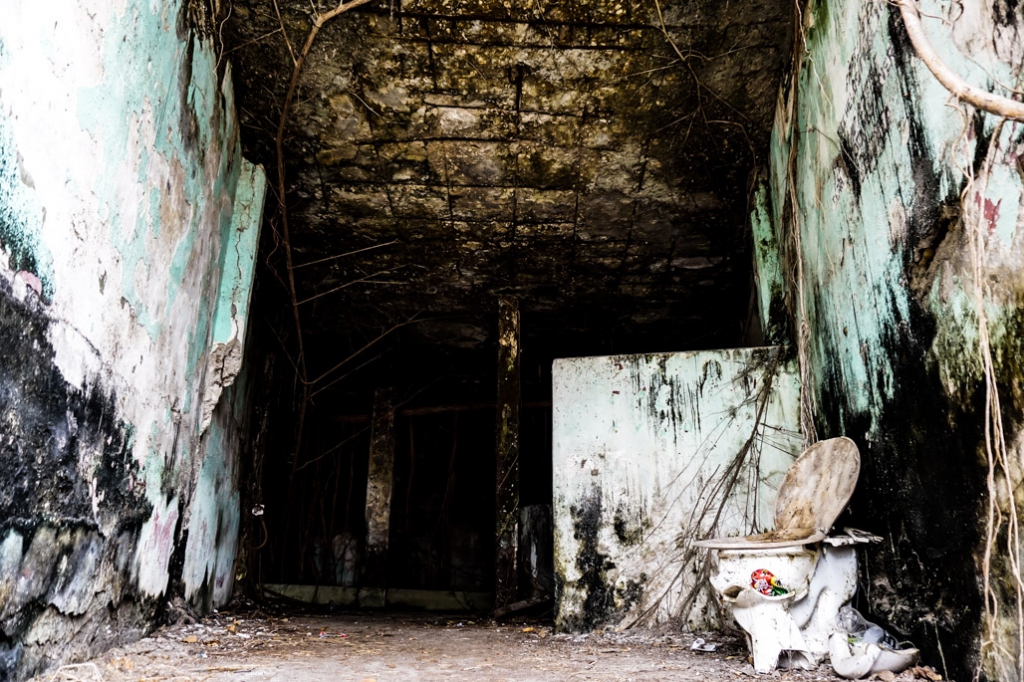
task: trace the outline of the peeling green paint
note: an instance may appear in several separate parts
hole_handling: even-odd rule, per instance
[[[771,148],[771,196],[775,230],[788,236],[798,224],[802,253],[786,254],[789,242],[780,236],[780,257],[801,258],[804,276],[802,291],[811,338],[808,358],[820,437],[847,435],[858,441],[865,456],[861,483],[852,505],[856,523],[888,536],[888,542],[868,555],[870,608],[887,626],[921,644],[932,665],[947,665],[954,678],[972,675],[979,662],[982,609],[975,559],[982,557],[982,505],[985,498],[981,364],[978,355],[978,317],[959,197],[967,181],[961,169],[971,169],[980,178],[965,201],[982,215],[991,277],[986,282],[984,305],[1009,438],[1016,444],[1024,410],[1021,386],[1024,280],[1021,237],[1022,176],[1015,163],[1024,149],[1021,127],[1008,123],[994,140],[995,117],[981,114],[960,115],[909,45],[898,11],[882,3],[811,3],[807,10],[794,99],[781,98]],[[932,43],[952,68],[973,83],[1016,82],[1010,65],[992,55],[1024,49],[1015,31],[996,32],[980,8],[980,14],[926,22]],[[924,16],[943,16],[948,8],[931,0],[920,4]],[[1010,587],[998,586],[1007,614],[1014,612]],[[995,155],[991,173],[986,178],[980,161],[991,147]],[[996,679],[1013,679],[991,660],[985,671]],[[771,295],[770,284],[757,279],[762,302]],[[997,554],[995,569],[1005,579],[1005,557]],[[765,231],[760,213],[751,218],[755,231]],[[999,644],[1011,652],[1017,644],[1009,639]],[[771,258],[757,252],[758,264]]]
[[[228,422],[218,423],[204,442],[199,405],[209,382],[217,313],[238,325],[248,303],[263,188],[262,172],[247,165],[244,187],[238,188],[242,164],[230,77],[218,78],[214,46],[195,38],[185,24],[183,1],[130,0],[111,4],[70,3],[57,8],[5,4],[0,31],[0,243],[0,291],[38,316],[53,347],[48,369],[67,383],[71,394],[111,396],[101,423],[127,434],[114,464],[73,450],[75,438],[51,439],[55,460],[71,462],[79,477],[108,477],[119,466],[130,473],[115,494],[84,479],[80,487],[95,498],[84,502],[81,523],[88,523],[88,509],[105,511],[95,535],[97,551],[118,558],[97,575],[88,561],[70,563],[74,581],[97,602],[88,618],[73,620],[81,612],[46,611],[51,643],[23,655],[18,633],[0,636],[0,678],[35,673],[41,666],[96,653],[96,648],[139,636],[170,591],[183,592],[182,578],[193,575],[205,556],[186,566],[186,533],[212,514],[217,521],[215,575],[221,586],[204,606],[226,601],[239,514],[237,481],[233,471],[246,392],[231,392]],[[5,351],[34,340],[27,331],[8,324]],[[43,301],[31,300],[24,285],[35,286],[29,272],[42,279]],[[145,514],[118,507],[120,496],[136,495]],[[122,614],[131,613],[131,628],[109,627]],[[61,483],[41,476],[31,479],[42,487]],[[28,514],[18,532],[34,530]],[[0,382],[11,375],[0,362]],[[24,613],[28,626],[38,613]],[[232,222],[240,211],[249,217]]]
[[[254,280],[259,233],[266,190],[266,178],[262,168],[254,165],[243,159],[241,172],[235,195],[234,212],[231,220],[229,233],[225,237],[222,252],[221,281],[213,328],[213,343],[227,343],[236,335],[243,340],[248,317],[248,309]]]

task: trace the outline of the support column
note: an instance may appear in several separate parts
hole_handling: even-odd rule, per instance
[[[516,601],[518,596],[517,553],[519,509],[519,418],[521,400],[520,381],[520,316],[517,299],[510,297],[500,297],[498,308],[498,365],[497,380],[496,483],[495,608],[500,609]]]
[[[387,576],[387,558],[395,449],[393,393],[392,388],[386,387],[375,390],[372,418],[365,514],[367,531],[366,542],[366,556],[362,582],[364,589],[360,591],[360,606],[384,607]]]

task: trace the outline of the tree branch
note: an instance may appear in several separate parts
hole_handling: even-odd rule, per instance
[[[933,48],[925,35],[915,0],[896,0],[909,37],[917,54],[940,83],[957,98],[964,101],[981,110],[1007,118],[1024,121],[1024,103],[985,91],[969,84],[947,66]]]

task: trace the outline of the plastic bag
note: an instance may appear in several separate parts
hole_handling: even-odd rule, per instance
[[[839,631],[844,632],[858,640],[868,643],[874,643],[895,650],[899,649],[899,644],[893,636],[878,625],[866,620],[857,610],[848,605],[841,607],[836,618],[836,624]]]

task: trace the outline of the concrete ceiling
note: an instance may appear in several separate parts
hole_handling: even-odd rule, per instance
[[[363,329],[366,336],[414,316],[431,320],[407,328],[421,342],[468,348],[489,342],[494,333],[497,294],[520,297],[526,339],[616,337],[617,350],[661,350],[736,342],[749,297],[749,256],[745,226],[751,170],[763,161],[779,82],[790,47],[792,5],[778,0],[661,0],[665,35],[655,0],[392,0],[380,0],[341,15],[323,27],[303,71],[285,139],[286,175],[299,300],[319,296],[300,306],[312,343]],[[292,63],[272,1],[235,0],[220,34],[234,71],[246,153],[274,173],[273,139]],[[309,30],[309,0],[277,0],[292,50],[299,51]],[[309,265],[315,261],[369,247],[366,251]]]

